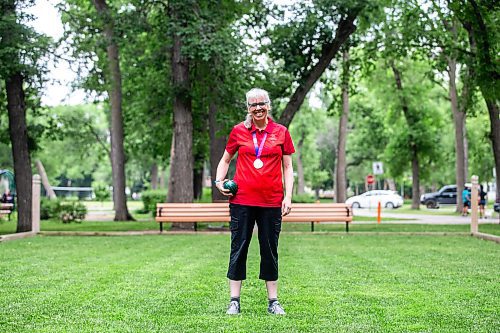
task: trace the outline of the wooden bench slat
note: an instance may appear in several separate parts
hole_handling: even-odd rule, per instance
[[[199,222],[230,222],[229,203],[226,202],[222,203],[157,203],[156,221],[160,223],[160,230],[162,230],[162,223],[169,222],[177,223],[184,222],[192,223]],[[319,222],[342,222],[346,223],[346,229],[348,232],[348,225],[353,219],[351,207],[345,204],[337,203],[323,204],[313,203],[311,204],[293,204],[291,213],[282,219],[283,222],[294,222],[311,223],[311,230],[313,230],[314,223]]]
[[[174,215],[179,214],[189,216],[206,215],[210,215],[229,214],[229,209],[219,210],[192,210],[170,209],[164,209],[161,211],[156,212],[161,216],[170,215]],[[300,210],[292,209],[290,215],[302,215],[306,216],[307,214],[320,215],[346,215],[347,211],[346,209],[329,211],[327,210],[319,210],[314,211],[306,210]]]
[[[190,223],[199,222],[229,222],[230,220],[230,216],[222,216],[218,218],[200,217],[198,217],[193,219],[193,217],[157,217],[156,220],[158,222],[192,222]]]

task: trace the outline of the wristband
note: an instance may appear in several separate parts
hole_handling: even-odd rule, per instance
[[[214,185],[218,186],[216,185],[222,181],[219,180],[215,180],[214,183]]]

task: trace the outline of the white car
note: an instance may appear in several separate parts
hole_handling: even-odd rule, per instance
[[[396,191],[384,190],[372,190],[356,196],[351,197],[346,200],[346,204],[352,205],[353,208],[377,208],[380,201],[382,207],[389,208],[397,208],[403,206],[403,199]]]

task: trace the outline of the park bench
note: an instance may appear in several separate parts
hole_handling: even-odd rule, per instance
[[[196,232],[198,222],[230,222],[229,205],[226,201],[225,203],[157,203],[156,220],[160,225],[160,232],[163,232],[163,223],[171,222],[174,223],[195,223],[195,230]],[[297,203],[292,205],[292,209],[291,213],[283,218],[283,222],[311,222],[311,231],[314,231],[314,224],[321,222],[344,222],[346,225],[346,232],[349,232],[349,225],[352,221],[353,217],[351,206],[343,203],[332,203],[328,204],[314,203],[297,204]]]
[[[6,215],[8,215],[10,221],[10,214],[12,213],[14,205],[11,203],[0,203],[0,218]]]

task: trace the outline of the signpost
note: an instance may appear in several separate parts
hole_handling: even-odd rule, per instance
[[[373,174],[378,175],[380,175],[384,173],[383,168],[383,163],[381,162],[373,162]]]

